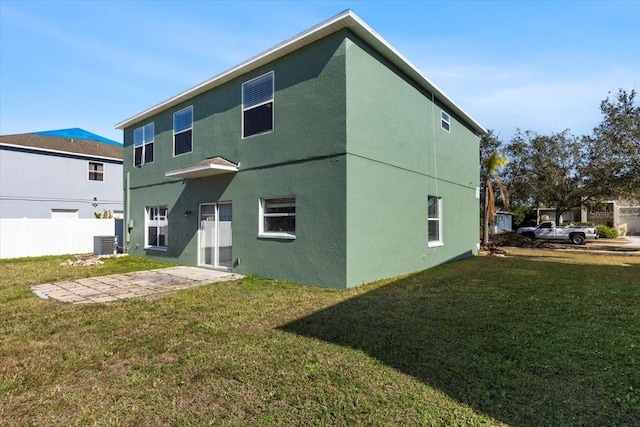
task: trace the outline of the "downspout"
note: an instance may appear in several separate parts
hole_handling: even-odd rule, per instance
[[[128,253],[131,244],[130,239],[130,231],[132,227],[132,223],[130,215],[130,172],[127,170],[125,178],[125,222],[124,226],[125,238],[125,243],[123,249],[123,253]]]

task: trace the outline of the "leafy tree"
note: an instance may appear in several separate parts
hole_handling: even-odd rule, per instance
[[[523,226],[529,225],[528,223],[533,220],[535,222],[536,218],[536,214],[530,205],[511,205],[511,212],[513,215],[512,219],[513,223],[513,227],[516,228]]]
[[[480,158],[481,176],[484,176],[486,174],[486,170],[484,162],[491,154],[499,150],[502,145],[502,142],[493,130],[489,129],[486,134],[481,137],[479,145],[480,151]]]
[[[640,107],[637,103],[635,90],[627,91],[620,89],[616,95],[601,102],[600,108],[604,119],[594,130],[591,136],[576,137],[567,130],[549,135],[540,135],[531,131],[517,131],[505,150],[509,163],[505,170],[505,180],[510,196],[517,204],[552,207],[556,208],[556,223],[563,213],[589,203],[596,203],[609,198],[631,198],[640,199]]]
[[[535,206],[547,206],[556,208],[556,223],[560,220],[562,214],[582,204],[586,200],[591,199],[596,196],[585,185],[582,173],[587,163],[583,144],[581,139],[570,134],[568,130],[550,135],[539,135],[530,131],[523,132],[518,130],[505,150],[510,161],[506,169],[506,179],[511,197],[522,204],[529,204]]]
[[[584,171],[586,186],[599,191],[603,197],[623,197],[640,199],[640,106],[636,102],[636,91],[632,89],[629,93],[621,88],[612,99],[608,98],[601,102],[600,108],[603,115],[603,121],[594,129],[593,136],[585,137],[585,144],[588,148],[587,153],[589,162]]]
[[[502,142],[494,131],[494,130],[489,129],[485,135],[481,136],[479,144],[480,176],[480,200],[485,200],[485,184],[486,180],[489,175],[486,166],[487,158],[489,157],[498,151],[502,145]],[[480,208],[480,215],[483,220],[484,218],[485,204],[484,206],[484,202]]]
[[[494,130],[489,129],[485,135],[481,136],[479,144],[480,166],[480,198],[483,202],[480,208],[480,213],[482,228],[483,243],[485,240],[485,230],[488,230],[488,226],[485,225],[485,214],[487,210],[486,189],[486,181],[493,174],[489,174],[487,170],[487,159],[497,153],[503,144]],[[492,223],[493,218],[489,217],[489,223]]]
[[[483,232],[483,244],[488,246],[489,240],[489,225],[495,216],[496,199],[494,193],[494,183],[498,187],[503,205],[508,208],[509,202],[508,193],[506,187],[502,182],[497,173],[500,167],[504,166],[508,162],[505,156],[498,151],[493,151],[482,161],[482,168],[485,174],[484,189],[484,209]]]

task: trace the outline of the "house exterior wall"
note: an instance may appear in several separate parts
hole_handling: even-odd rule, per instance
[[[346,279],[346,221],[346,190],[345,178],[346,160],[343,155],[326,159],[277,167],[272,169],[248,171],[239,176],[243,190],[237,204],[244,212],[240,222],[234,222],[234,256],[240,258],[240,263],[236,271],[242,274],[253,274],[296,282],[315,284],[331,287],[344,287]],[[296,196],[296,240],[257,238],[259,217],[258,212],[258,201],[260,197],[292,194]]]
[[[476,195],[476,186],[479,181],[478,137],[464,126],[447,110],[452,119],[450,133],[440,128],[441,108],[431,100],[431,95],[418,88],[357,38],[353,35],[347,42],[347,267],[347,286],[355,286],[378,279],[421,270],[447,261],[473,255],[477,250],[479,223],[479,201]],[[442,197],[442,226],[443,246],[429,248],[427,226],[427,196]]]
[[[579,209],[575,209],[563,213],[561,216],[560,221],[561,224],[574,222],[578,222],[583,221],[582,211]],[[555,221],[556,217],[556,210],[553,208],[537,208],[537,212],[538,222],[549,221]],[[585,219],[584,221],[591,221],[591,219],[587,220]]]
[[[0,218],[51,218],[52,209],[78,209],[78,218],[94,218],[94,212],[123,210],[122,163],[102,159],[37,152],[32,150],[10,149],[3,147],[0,150]],[[104,181],[89,181],[88,176],[88,161],[104,163]],[[94,208],[91,202],[95,196],[100,204]]]
[[[213,89],[125,129],[125,172],[130,173],[130,218],[133,222],[129,252],[189,265],[198,265],[198,208],[201,203],[232,202],[234,272],[338,288],[351,287],[379,279],[407,273],[473,254],[478,242],[478,138],[451,114],[451,133],[440,130],[440,108],[431,101],[431,96],[408,80],[348,30],[341,30],[245,75]],[[241,134],[242,83],[270,71],[274,71],[274,132],[243,139]],[[260,198],[292,195],[296,197],[296,238],[292,240],[258,237]],[[186,180],[166,178],[163,174],[217,155],[240,165],[238,173]],[[169,206],[169,241],[167,251],[145,249],[145,207],[161,205]],[[172,153],[172,113],[193,104],[193,152],[176,157]],[[133,168],[133,130],[153,121],[155,126],[154,163]],[[430,248],[427,243],[427,196],[442,196],[444,247]]]
[[[200,203],[219,202],[232,202],[233,218],[233,260],[239,260],[235,272],[342,288],[345,282],[346,224],[346,161],[344,155],[346,143],[346,130],[344,34],[334,34],[237,79],[193,98],[189,101],[125,129],[125,171],[130,172],[130,211],[132,220],[130,253],[164,259],[187,265],[198,265],[198,208]],[[274,71],[274,132],[243,139],[241,131],[242,83],[270,71]],[[259,204],[260,197],[296,196],[296,240],[258,238]],[[169,244],[166,252],[144,249],[144,218],[145,206],[167,205],[169,209]],[[238,173],[195,179],[179,180],[166,178],[165,173],[217,155],[240,165]],[[172,113],[193,104],[193,152],[176,157],[172,153]],[[133,167],[133,130],[150,122],[155,122],[154,162],[138,168]]]
[[[599,225],[605,225],[617,228],[621,234],[640,235],[640,206],[637,202],[622,200],[617,200],[613,201],[609,201],[598,209],[584,210],[589,221],[593,222]]]

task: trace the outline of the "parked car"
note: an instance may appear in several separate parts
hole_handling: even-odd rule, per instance
[[[568,240],[577,245],[584,244],[587,239],[597,239],[596,228],[594,227],[570,225],[564,226],[556,226],[555,222],[551,221],[546,221],[539,224],[535,227],[524,227],[518,228],[517,233],[532,239],[559,240]]]

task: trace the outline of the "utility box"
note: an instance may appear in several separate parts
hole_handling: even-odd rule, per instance
[[[94,236],[94,246],[93,255],[112,255],[116,253],[117,247],[117,236]]]

